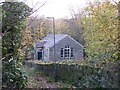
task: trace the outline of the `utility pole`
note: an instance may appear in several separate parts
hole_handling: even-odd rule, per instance
[[[52,19],[53,32],[54,42],[54,64],[55,62],[54,66],[55,64],[54,69],[54,78],[56,82],[56,57],[55,44],[55,21],[54,17],[47,17],[47,19]]]

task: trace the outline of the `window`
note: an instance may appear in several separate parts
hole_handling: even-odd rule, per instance
[[[64,57],[64,50],[65,49],[61,48],[61,57]]]
[[[68,46],[64,48],[61,48],[61,53],[60,54],[62,58],[73,58],[73,48],[71,48]]]
[[[73,58],[73,48],[71,48],[71,58]]]
[[[65,47],[64,52],[65,58],[69,58],[70,56],[70,47],[68,46],[69,47]]]

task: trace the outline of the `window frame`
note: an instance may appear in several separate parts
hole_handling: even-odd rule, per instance
[[[67,46],[65,47],[60,49],[60,56],[61,58],[70,59],[74,57],[73,50],[74,49],[69,46]]]
[[[70,55],[71,51],[69,46],[66,46],[64,49],[64,58],[70,58]]]

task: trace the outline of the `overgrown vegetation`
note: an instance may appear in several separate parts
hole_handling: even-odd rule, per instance
[[[26,88],[69,88],[72,86],[66,83],[60,82],[62,81],[56,82],[54,82],[54,79],[50,78],[52,77],[47,76],[42,72],[39,70],[39,68],[30,67],[26,65],[24,65],[24,66],[20,68],[24,69],[28,77],[28,80]]]
[[[26,17],[30,14],[31,9],[28,6],[21,2],[3,2],[2,5],[2,66],[2,87],[5,88],[24,88],[27,82],[27,77],[25,73],[20,69],[20,65],[21,61],[19,58],[20,54],[19,55],[19,50],[18,50],[21,46],[21,41],[22,35],[21,31],[24,29],[25,25],[25,21]]]
[[[57,64],[53,63],[49,64],[50,63],[42,64],[36,64],[33,62],[26,62],[26,65],[30,66],[28,67],[33,67],[40,71],[41,72],[42,72],[47,76],[51,78],[56,81],[60,81],[64,83],[70,84],[72,86],[79,88],[86,88],[84,87],[89,88],[118,88],[118,74],[115,73],[117,72],[110,71],[103,68],[99,68],[91,67],[86,65],[82,65],[74,63],[69,64],[71,63],[69,62],[68,64],[56,63]],[[54,73],[54,68],[56,64],[56,73]],[[53,76],[56,75],[56,78]]]

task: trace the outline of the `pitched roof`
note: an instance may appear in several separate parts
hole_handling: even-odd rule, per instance
[[[48,34],[47,36],[43,38],[41,42],[35,42],[35,47],[49,47],[47,48],[54,46],[54,34]],[[65,34],[55,34],[55,45],[57,43],[64,38],[68,36],[81,46],[83,45],[80,44],[71,37],[69,35]]]
[[[46,47],[50,47],[54,46],[54,34],[49,34],[44,38],[43,37],[42,42],[47,42],[43,45]],[[59,42],[61,40],[67,36],[69,35],[63,34],[55,34],[55,44]]]
[[[34,47],[44,47],[44,44],[47,42],[35,42],[34,45]]]

